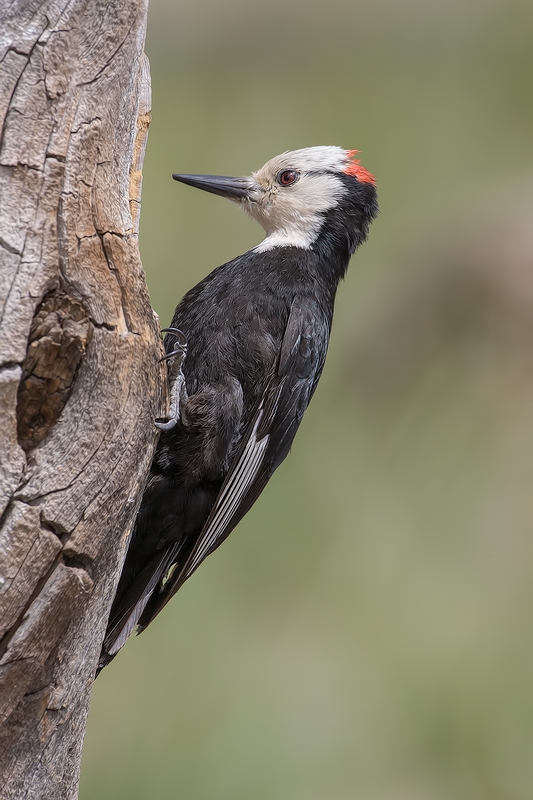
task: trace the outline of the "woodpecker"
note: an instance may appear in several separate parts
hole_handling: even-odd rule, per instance
[[[259,245],[214,270],[186,294],[177,307],[165,340],[171,395],[169,420],[157,422],[161,433],[110,615],[99,665],[99,670],[113,658],[136,626],[138,633],[144,630],[206,557],[222,543],[254,503],[276,469],[285,458],[321,375],[326,355],[337,287],[356,248],[366,239],[370,223],[378,212],[375,178],[356,159],[357,151],[334,146],[318,146],[282,153],[247,178],[174,173],[175,180],[233,200],[262,225],[267,235]]]

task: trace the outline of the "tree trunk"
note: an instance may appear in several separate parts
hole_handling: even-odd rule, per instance
[[[138,250],[138,224],[142,162],[149,121],[149,69],[143,50],[148,0],[0,0],[0,262],[0,792],[3,800],[76,798],[81,750],[94,672],[113,591],[156,441],[155,417],[164,414],[159,328],[150,304]]]

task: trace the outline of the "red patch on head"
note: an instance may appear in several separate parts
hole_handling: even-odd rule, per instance
[[[344,171],[344,173],[356,177],[360,182],[367,183],[374,185],[376,184],[376,179],[370,172],[360,165],[360,161],[353,157],[360,151],[356,150],[349,150],[347,153],[349,161],[349,165]]]

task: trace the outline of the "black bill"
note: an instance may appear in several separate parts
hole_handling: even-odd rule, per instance
[[[188,185],[234,200],[240,200],[249,196],[251,186],[249,179],[223,176],[180,174],[172,174],[173,179]]]

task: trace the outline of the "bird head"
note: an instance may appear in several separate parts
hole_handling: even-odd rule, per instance
[[[350,253],[366,236],[369,223],[377,213],[375,179],[355,158],[357,151],[334,146],[317,146],[286,152],[273,158],[249,177],[236,178],[221,176],[173,174],[175,180],[223,196],[240,204],[246,212],[259,222],[266,232],[266,237],[254,250],[259,251],[288,246],[311,249],[322,234],[348,234]]]

